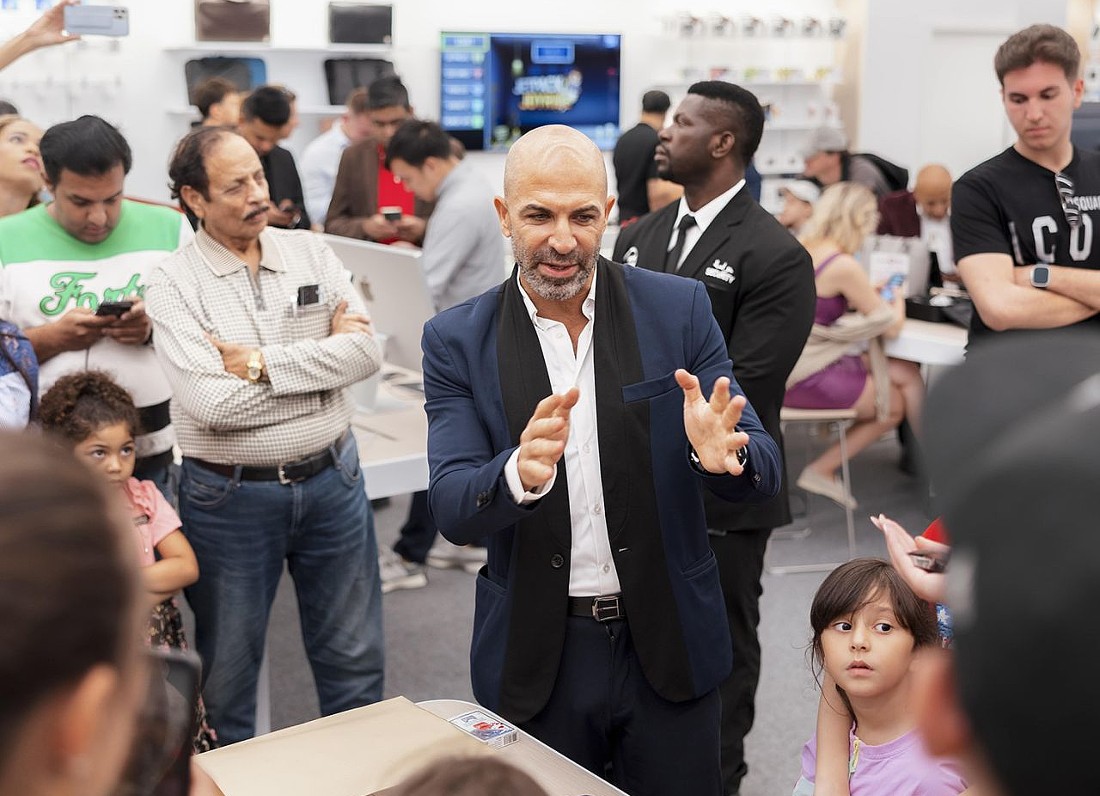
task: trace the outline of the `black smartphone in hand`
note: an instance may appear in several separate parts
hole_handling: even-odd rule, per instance
[[[124,300],[120,301],[105,301],[100,303],[96,310],[95,314],[101,317],[110,316],[115,317],[119,317],[132,308],[135,302],[131,300]]]

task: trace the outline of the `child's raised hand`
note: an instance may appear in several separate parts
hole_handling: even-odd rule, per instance
[[[908,554],[920,550],[943,552],[947,550],[948,546],[920,537],[913,538],[904,528],[894,521],[881,514],[877,517],[870,517],[872,523],[883,532],[892,564],[897,571],[919,597],[928,601],[938,603],[942,602],[945,588],[945,577],[943,573],[931,573],[917,567]]]

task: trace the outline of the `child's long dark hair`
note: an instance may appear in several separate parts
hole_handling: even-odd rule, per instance
[[[916,647],[936,644],[938,637],[935,612],[932,606],[917,596],[889,562],[873,558],[858,558],[843,564],[832,571],[821,584],[811,605],[810,620],[813,633],[812,650],[818,667],[823,666],[822,633],[838,618],[850,615],[869,603],[875,595],[884,594],[888,597],[899,625],[913,635]]]
[[[935,645],[939,639],[934,608],[915,594],[889,562],[873,558],[858,558],[843,564],[832,571],[822,583],[814,597],[810,611],[810,620],[813,633],[811,646],[814,660],[815,675],[819,677],[824,665],[824,656],[821,640],[823,632],[839,618],[849,616],[868,604],[875,596],[882,594],[888,598],[898,624],[913,636],[915,648]],[[843,690],[838,687],[849,713],[853,713]]]
[[[104,426],[125,423],[135,437],[140,431],[140,416],[129,393],[115,382],[108,373],[100,371],[86,371],[68,375],[58,379],[42,398],[39,407],[39,421],[44,429],[61,437],[74,445],[83,441]]]

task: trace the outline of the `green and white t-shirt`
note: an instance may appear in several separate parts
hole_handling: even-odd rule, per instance
[[[101,301],[118,300],[130,294],[144,295],[144,277],[169,254],[194,237],[185,216],[169,208],[124,200],[118,225],[102,243],[88,244],[67,233],[47,212],[44,204],[0,220],[0,317],[26,329],[56,321],[67,312],[81,306],[95,311]],[[104,369],[133,395],[137,407],[145,409],[168,402],[172,392],[151,346],[124,345],[105,337],[86,350],[60,353],[40,366],[40,391],[44,393],[61,375],[88,369]],[[155,440],[139,440],[139,455],[148,455],[169,449],[174,439],[161,431]]]

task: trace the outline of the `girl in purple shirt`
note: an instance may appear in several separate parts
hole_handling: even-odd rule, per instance
[[[824,673],[823,699],[838,713],[849,716],[849,785],[851,796],[947,796],[961,793],[967,788],[955,763],[927,755],[917,734],[910,701],[913,664],[921,647],[937,647],[939,639],[934,609],[915,594],[888,562],[864,557],[839,566],[825,579],[815,596],[810,613],[813,636],[812,647],[818,674]],[[794,796],[813,795],[817,747],[816,736],[805,745],[802,755],[802,775],[794,790]]]

